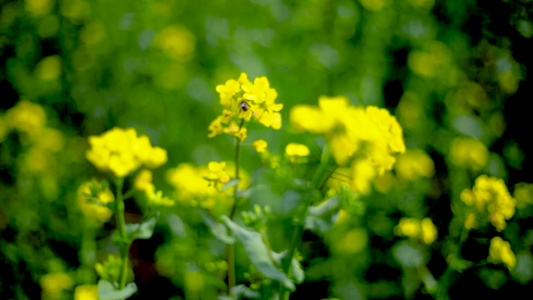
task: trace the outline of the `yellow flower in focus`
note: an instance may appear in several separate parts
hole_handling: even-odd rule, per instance
[[[488,219],[499,232],[506,228],[506,220],[509,220],[515,214],[516,201],[509,193],[505,184],[502,179],[481,175],[476,180],[472,190],[467,189],[462,191],[460,198],[465,204],[474,208],[477,212],[481,214],[486,211],[488,212]]]
[[[99,300],[98,290],[98,286],[96,285],[80,285],[75,288],[74,296],[74,300]]]
[[[88,140],[91,148],[86,153],[87,158],[94,166],[103,171],[110,171],[117,177],[124,177],[133,172],[143,164],[149,168],[155,168],[160,166],[167,161],[167,151],[159,147],[152,147],[148,136],[137,136],[137,132],[133,129],[128,129],[114,128],[98,136],[90,136]]]
[[[284,106],[274,102],[278,95],[275,89],[271,88],[268,80],[265,76],[255,78],[254,83],[250,82],[246,73],[241,73],[240,77],[236,80],[232,79],[228,80],[225,84],[217,85],[216,90],[219,94],[220,98],[220,102],[223,107],[222,115],[218,116],[209,126],[209,133],[208,137],[213,137],[219,134],[224,133],[236,136],[243,142],[246,137],[246,128],[243,126],[245,121],[250,121],[252,118],[264,126],[276,129],[281,129],[281,115],[279,112]],[[229,124],[227,127],[223,124]]]
[[[461,137],[453,140],[451,144],[451,148],[450,153],[451,162],[455,165],[466,167],[471,169],[475,171],[480,170],[486,163],[488,159],[489,154],[488,150],[484,144],[480,141],[476,139],[467,137]]]
[[[78,190],[77,199],[78,204],[82,212],[91,223],[104,223],[108,221],[113,214],[112,210],[105,206],[104,205],[109,203],[114,201],[114,196],[112,192],[108,189],[99,192],[96,196],[96,201],[103,205],[100,205],[96,203],[92,203],[88,198],[91,193],[91,188],[92,182],[84,182]]]
[[[253,142],[252,145],[256,152],[261,153],[267,152],[268,151],[267,149],[268,145],[266,141],[262,139],[260,139]]]
[[[422,150],[418,149],[408,149],[407,151],[398,157],[395,166],[396,171],[399,179],[409,181],[414,180],[420,177],[424,177],[429,178],[433,176],[435,171],[434,163],[429,155]]]
[[[294,163],[300,162],[304,161],[301,159],[307,158],[305,157],[309,156],[310,152],[309,148],[305,145],[296,143],[290,143],[286,146],[285,151],[286,155],[289,157],[290,161]]]
[[[508,268],[510,270],[514,268],[516,264],[516,257],[511,248],[509,242],[505,241],[500,237],[494,237],[491,241],[489,251],[489,256],[488,261],[494,263],[504,263]]]
[[[56,299],[60,299],[62,295],[63,291],[68,290],[72,288],[74,284],[73,280],[67,274],[63,273],[50,273],[52,274],[47,274],[42,277],[39,281],[40,285],[42,289],[42,299],[49,299],[51,300]]]
[[[46,120],[46,115],[44,109],[39,105],[24,100],[20,101],[13,107],[6,112],[5,119],[7,123],[10,127],[14,128],[19,131],[29,135],[31,137],[35,137],[43,128],[45,124]]]

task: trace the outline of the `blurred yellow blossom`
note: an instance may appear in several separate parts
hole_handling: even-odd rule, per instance
[[[219,134],[224,133],[236,136],[242,141],[247,137],[246,130],[243,122],[253,119],[265,126],[275,129],[281,129],[281,114],[278,112],[283,108],[283,104],[275,103],[278,94],[275,89],[271,88],[268,79],[264,76],[255,78],[253,84],[248,78],[247,73],[242,73],[237,80],[231,79],[224,84],[217,85],[216,89],[220,97],[220,103],[223,107],[222,115],[218,116],[209,126],[210,132],[208,136],[213,137]]]
[[[256,152],[261,153],[267,152],[268,151],[267,149],[268,145],[266,141],[262,139],[260,139],[253,142],[252,145]]]
[[[342,235],[341,237],[337,239],[335,246],[337,252],[345,254],[356,254],[362,251],[367,247],[368,241],[368,235],[365,229],[361,228],[356,228],[350,230]]]
[[[224,171],[226,164],[225,162],[218,162],[212,161],[208,163],[208,168],[209,172],[206,177],[209,181],[217,183],[221,183],[224,184],[228,182],[230,178],[228,174]]]
[[[134,181],[134,187],[139,190],[147,192],[155,190],[154,189],[154,187],[152,183],[152,178],[153,176],[151,171],[146,169],[142,169],[137,175]]]
[[[24,100],[20,100],[15,106],[11,108],[6,112],[5,119],[10,127],[15,129],[26,134],[30,137],[35,137],[41,130],[45,126],[46,120],[46,115],[44,109],[40,105],[29,102]]]
[[[505,184],[502,179],[481,175],[476,180],[472,190],[468,189],[463,190],[460,196],[462,201],[480,214],[483,214],[486,210],[488,213],[488,219],[499,232],[506,228],[506,220],[509,220],[515,214],[516,201],[510,194]]]
[[[105,171],[111,171],[116,177],[124,177],[133,172],[143,164],[147,167],[152,168],[158,167],[167,161],[167,151],[159,147],[152,147],[149,138],[143,135],[138,137],[134,129],[128,129],[114,128],[98,136],[89,136],[90,149],[86,154],[87,159],[100,170]]]
[[[511,248],[509,242],[505,241],[500,237],[497,236],[491,239],[489,251],[489,256],[488,261],[494,263],[504,263],[508,268],[510,270],[514,268],[516,264],[516,257]]]
[[[98,290],[98,286],[96,285],[80,285],[75,288],[74,296],[74,300],[99,300]]]
[[[516,184],[514,189],[513,196],[516,200],[517,206],[518,208],[522,208],[528,205],[529,205],[533,204],[533,184],[529,183],[522,182]]]
[[[43,16],[50,13],[54,7],[56,1],[52,0],[25,0],[25,9],[29,12],[32,17],[38,17]]]
[[[344,166],[352,162],[353,177],[355,190],[368,192],[370,184],[375,177],[391,169],[396,161],[396,154],[405,152],[405,146],[402,129],[396,119],[387,110],[372,106],[364,107],[352,106],[346,97],[329,97],[321,96],[318,107],[307,105],[297,105],[291,111],[290,116],[291,124],[298,130],[324,135],[338,166]]]
[[[468,137],[460,137],[454,139],[451,144],[450,156],[452,164],[469,168],[475,171],[480,170],[486,163],[488,159],[489,153],[487,147],[480,141],[476,139]]]
[[[399,223],[395,228],[394,231],[396,235],[405,236],[409,237],[412,239],[417,240],[423,243],[428,245],[432,243],[436,240],[438,232],[436,227],[433,223],[431,219],[425,217],[421,222],[417,219],[409,218],[402,218]]]
[[[73,287],[74,283],[70,276],[64,273],[51,273],[43,276],[39,281],[40,285],[42,289],[42,299],[47,299],[52,300],[57,299],[61,299],[63,291],[71,289]]]
[[[39,78],[43,80],[50,80],[57,79],[61,75],[62,61],[61,57],[57,55],[51,55],[53,56],[48,56],[44,58],[37,64],[36,69],[36,73]]]
[[[304,162],[305,157],[309,156],[310,152],[309,148],[305,145],[304,144],[292,143],[288,143],[285,149],[285,153],[292,163]]]
[[[195,38],[193,34],[187,29],[183,27],[175,25],[171,25],[166,27],[159,32],[156,36],[155,41],[155,45],[161,49],[165,54],[178,61],[184,62],[190,60],[194,54],[195,44]]]
[[[114,196],[112,192],[108,189],[104,189],[100,191],[97,195],[93,195],[96,197],[95,201],[91,202],[90,196],[92,195],[91,186],[95,184],[94,182],[85,182],[79,187],[77,197],[77,201],[80,208],[82,212],[91,223],[103,223],[109,220],[113,213],[112,210],[105,206],[104,205],[114,201]],[[99,202],[99,204],[95,203],[94,202]]]
[[[398,178],[407,181],[414,180],[420,177],[424,177],[429,178],[434,175],[435,169],[433,161],[429,155],[421,149],[409,149],[404,153],[396,158],[397,160],[395,166]]]

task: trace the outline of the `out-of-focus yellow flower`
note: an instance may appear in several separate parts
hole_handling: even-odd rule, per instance
[[[184,282],[187,289],[191,291],[196,292],[200,291],[205,285],[205,280],[203,275],[199,272],[194,271],[190,271],[185,273]]]
[[[431,219],[425,218],[421,221],[416,219],[408,218],[402,218],[399,224],[395,227],[394,231],[396,235],[405,236],[409,237],[412,239],[417,240],[423,243],[428,245],[432,243],[436,240],[438,232],[436,227],[433,223]]]
[[[438,232],[436,227],[433,223],[431,219],[427,218],[424,218],[421,222],[421,240],[426,244],[430,244],[434,242],[436,240]]]
[[[467,137],[462,137],[453,139],[451,148],[450,153],[451,162],[456,165],[466,167],[476,171],[480,170],[486,163],[488,159],[489,154],[488,150],[484,144],[480,141],[476,139]]]
[[[62,61],[60,56],[56,55],[52,55],[44,58],[37,64],[36,69],[36,73],[39,78],[43,80],[50,80],[57,79],[61,75]]]
[[[377,174],[376,170],[373,164],[369,160],[363,159],[354,161],[352,165],[352,175],[351,177],[352,183],[351,187],[356,191],[360,192],[362,194],[369,194],[371,190],[371,185],[372,181],[376,178]]]
[[[75,288],[74,296],[74,300],[99,300],[98,290],[98,286],[96,285],[80,285]]]
[[[386,0],[360,0],[361,5],[366,9],[372,11],[377,11],[381,10],[384,6],[386,6],[388,1]]]
[[[522,182],[517,184],[516,183],[513,195],[517,202],[517,206],[518,208],[522,208],[528,205],[533,204],[533,184],[529,183]]]
[[[508,268],[510,270],[514,268],[516,264],[516,257],[511,248],[509,242],[505,241],[500,237],[497,236],[492,239],[491,240],[489,251],[489,256],[488,261],[494,263],[504,263]]]
[[[13,107],[6,112],[5,118],[7,123],[10,127],[15,129],[26,134],[31,137],[35,137],[43,128],[46,122],[46,115],[44,109],[40,105],[36,104],[23,100],[21,100]]]
[[[420,149],[408,149],[407,151],[398,157],[395,166],[398,178],[404,180],[409,181],[414,180],[420,177],[424,177],[429,178],[433,176],[435,171],[434,163],[429,155]]]
[[[32,17],[38,17],[43,16],[50,13],[53,8],[55,4],[55,0],[25,0],[25,9],[29,12]]]
[[[502,179],[481,175],[476,180],[472,190],[467,189],[462,191],[460,196],[462,201],[467,205],[473,207],[478,213],[482,213],[486,210],[488,214],[489,221],[493,224],[498,231],[502,231],[506,226],[506,220],[509,220],[515,214],[516,201],[509,193],[505,184]]]
[[[135,129],[128,129],[114,128],[98,136],[89,136],[90,150],[85,154],[88,160],[99,169],[103,171],[111,171],[116,177],[125,177],[137,169],[143,164],[147,167],[152,168],[158,167],[167,161],[167,151],[159,147],[152,147],[149,139],[146,135],[138,137]]]
[[[122,266],[122,258],[111,255],[108,255],[107,259],[103,263],[97,262],[94,267],[96,272],[101,278],[110,282],[114,282],[118,281],[120,275],[120,271]]]
[[[72,279],[67,274],[63,273],[51,273],[43,276],[39,281],[40,285],[42,289],[42,299],[48,299],[52,300],[56,299],[60,299],[63,291],[68,290],[72,288],[74,283]]]
[[[285,149],[285,152],[290,161],[294,163],[300,162],[304,161],[302,159],[306,158],[310,154],[310,150],[309,149],[306,145],[302,144],[294,143],[288,143]]]
[[[447,66],[451,58],[450,50],[446,45],[440,42],[433,42],[426,51],[422,51],[416,50],[411,51],[408,58],[408,65],[411,71],[416,74],[425,77],[435,77],[441,74],[440,70],[442,67]]]
[[[464,225],[467,230],[475,229],[479,226],[476,220],[476,214],[474,213],[468,213],[467,217],[466,215],[465,223]]]
[[[260,139],[253,142],[252,145],[256,152],[261,153],[267,152],[268,143],[264,140],[262,139]]]
[[[144,169],[139,172],[134,181],[134,187],[139,190],[147,192],[151,191],[152,192],[154,191],[154,187],[152,183],[152,180],[153,176],[151,171],[146,169]]]
[[[155,191],[157,192],[151,191],[147,191],[148,200],[150,204],[157,206],[162,206],[169,207],[175,205],[175,204],[174,200],[170,199],[169,197],[163,196],[163,195],[162,191]]]
[[[212,161],[208,163],[208,168],[209,172],[207,176],[208,180],[224,184],[228,182],[230,178],[228,174],[224,171],[226,164],[225,162],[218,162]]]
[[[186,204],[193,206],[199,205],[206,208],[210,208],[214,205],[213,198],[217,196],[218,192],[215,186],[209,182],[206,178],[209,172],[208,168],[204,166],[199,166],[197,167],[188,163],[183,163],[172,169],[167,172],[167,181],[175,188],[176,198]]]
[[[84,182],[78,190],[77,201],[78,199],[78,204],[82,212],[91,223],[103,223],[109,220],[113,213],[112,210],[105,206],[104,205],[110,203],[114,201],[114,196],[112,192],[108,189],[103,190],[98,193],[96,201],[103,205],[100,205],[92,202],[88,200],[89,195],[91,195],[91,188],[92,182]]]
[[[265,76],[255,78],[253,84],[248,78],[247,73],[242,73],[237,80],[231,79],[224,84],[218,85],[216,89],[220,97],[220,102],[223,107],[222,115],[217,117],[209,126],[210,132],[208,136],[211,137],[224,133],[237,136],[242,142],[246,137],[246,128],[241,125],[245,121],[250,121],[252,118],[264,126],[279,130],[281,127],[281,114],[278,112],[283,108],[283,104],[275,103],[278,94],[275,89],[271,88],[268,80]]]
[[[344,234],[339,238],[334,246],[339,253],[348,254],[356,254],[362,251],[367,247],[368,241],[368,235],[365,229],[361,228],[357,228],[349,231]]]
[[[187,29],[181,26],[171,25],[161,30],[157,35],[155,39],[155,45],[160,48],[163,52],[172,58],[178,61],[184,62],[190,60],[194,54],[195,44],[195,38],[193,34]]]

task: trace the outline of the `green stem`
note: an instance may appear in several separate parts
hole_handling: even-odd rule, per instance
[[[129,247],[129,243],[125,227],[125,219],[124,214],[125,208],[123,194],[123,187],[124,179],[120,178],[116,180],[116,218],[117,224],[121,238],[122,242],[120,247],[120,251],[122,262],[119,278],[119,284],[118,289],[121,290],[125,287],[126,281],[128,262]]]
[[[308,213],[308,209],[311,204],[314,197],[311,194],[306,200],[305,198],[304,206],[297,217],[297,224],[293,233],[287,255],[285,257],[282,261],[282,269],[287,276],[290,276],[292,260],[297,249],[301,242],[304,231],[305,219]],[[337,168],[337,165],[329,172],[325,173],[329,158],[329,151],[326,147],[322,156],[320,164],[314,174],[312,178],[310,187],[311,191],[320,191]],[[280,286],[280,300],[289,299],[290,292],[281,285]]]
[[[232,244],[228,244],[226,248],[227,248],[227,263],[228,269],[227,273],[228,281],[228,295],[231,295],[231,289],[236,285],[236,281],[235,258],[235,246]],[[239,138],[236,138],[235,166],[235,179],[237,180],[239,179],[240,159],[240,154],[241,142]],[[238,183],[234,190],[234,202],[229,217],[232,221],[234,218],[238,204],[238,198],[237,194],[238,188]],[[244,124],[245,120],[243,118],[239,126],[239,131]]]

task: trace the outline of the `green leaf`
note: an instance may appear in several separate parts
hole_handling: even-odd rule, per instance
[[[299,283],[303,282],[305,276],[304,272],[300,263],[294,256],[291,262],[292,266],[292,274],[297,283]],[[275,262],[279,265],[281,265],[283,259],[286,255],[287,251],[284,251],[280,253],[272,251],[271,252],[272,258],[273,258]]]
[[[313,216],[319,216],[325,213],[335,209],[338,207],[340,198],[338,196],[334,196],[321,203],[318,205],[314,206],[310,206],[308,209],[309,214]]]
[[[236,186],[239,184],[240,180],[241,179],[230,179],[227,183],[223,185],[221,189],[222,191],[226,190],[231,187]]]
[[[246,297],[247,298],[257,298],[261,295],[257,292],[252,290],[243,284],[239,284],[241,285],[234,286],[231,290],[231,294],[237,299],[239,299],[241,296],[242,295]]]
[[[287,190],[283,195],[281,202],[280,208],[280,212],[283,214],[288,214],[292,213],[296,211],[300,205],[303,195],[293,190]]]
[[[407,241],[403,241],[395,245],[393,249],[393,253],[395,257],[403,266],[408,267],[416,267],[420,266],[423,262],[424,256],[421,250],[417,248],[412,247]]]
[[[228,244],[232,244],[235,242],[235,238],[232,236],[228,235],[228,232],[227,227],[222,224],[215,222],[206,212],[202,211],[197,211],[197,213],[201,215],[203,218],[205,223],[209,228],[211,232],[216,238],[224,243]]]
[[[291,290],[295,289],[294,283],[280,270],[275,266],[269,254],[269,250],[263,241],[260,233],[243,228],[232,221],[226,216],[222,216],[222,218],[235,236],[239,239],[252,263],[257,269],[260,272],[268,278],[279,281],[286,287]]]
[[[131,283],[127,284],[125,288],[121,290],[116,290],[113,284],[106,280],[102,279],[98,281],[98,292],[100,300],[121,300],[126,299],[133,295],[137,291],[137,287],[135,283]]]
[[[314,216],[310,215],[305,218],[305,228],[308,229],[313,230],[317,230],[321,232],[326,232],[330,230],[333,222],[329,222],[321,218]]]
[[[149,239],[152,237],[153,233],[157,220],[155,217],[152,218],[142,223],[138,224],[127,224],[125,225],[126,229],[126,232],[130,238],[130,240],[139,239]]]
[[[179,237],[183,237],[187,235],[186,228],[186,226],[181,219],[177,215],[173,214],[170,214],[166,216],[167,224],[168,222],[169,227],[174,235]]]

